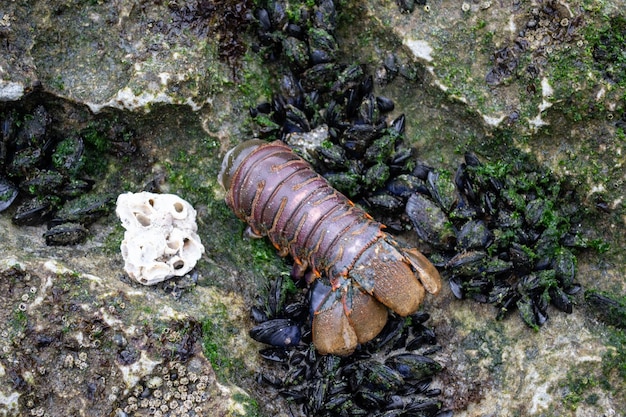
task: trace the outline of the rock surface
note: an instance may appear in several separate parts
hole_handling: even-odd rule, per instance
[[[289,270],[266,242],[241,240],[242,224],[226,209],[216,178],[222,156],[231,145],[253,134],[246,109],[269,97],[276,83],[274,69],[253,52],[241,22],[252,7],[249,2],[24,1],[16,0],[0,5],[0,115],[19,110],[30,114],[37,105],[44,105],[51,116],[53,133],[79,131],[92,124],[113,121],[132,127],[137,152],[112,160],[101,187],[110,192],[152,190],[179,194],[198,209],[198,232],[207,250],[194,272],[174,282],[146,288],[125,278],[119,247],[123,230],[112,213],[95,223],[86,242],[73,247],[45,247],[43,226],[15,226],[10,222],[15,208],[0,213],[0,335],[0,412],[9,415],[114,415],[154,413],[192,415],[186,408],[200,415],[289,415],[289,406],[275,398],[276,393],[255,383],[259,346],[247,338],[249,308],[271,277]],[[570,176],[583,198],[586,230],[611,248],[605,252],[588,252],[579,257],[577,281],[585,288],[625,295],[626,249],[624,94],[624,3],[591,0],[535,2],[443,1],[414,4],[413,13],[401,13],[395,1],[343,3],[339,40],[346,63],[355,60],[379,71],[387,54],[394,53],[402,69],[414,74],[378,86],[407,116],[407,134],[421,158],[433,165],[454,166],[467,148],[495,159],[514,149],[528,152],[559,176]],[[624,330],[603,323],[579,294],[571,316],[551,311],[550,321],[535,333],[514,316],[495,322],[493,307],[455,299],[447,289],[426,307],[443,348],[436,359],[447,366],[439,381],[445,405],[458,416],[622,416],[626,408]],[[125,168],[133,172],[127,181],[116,178],[115,172]]]

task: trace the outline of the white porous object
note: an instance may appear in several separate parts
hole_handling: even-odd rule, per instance
[[[197,233],[196,211],[188,202],[173,194],[157,194],[146,192],[126,193],[118,196],[116,212],[126,230],[121,246],[121,252],[125,262],[125,270],[130,277],[145,285],[151,285],[176,276],[182,276],[192,270],[203,253],[204,248]]]

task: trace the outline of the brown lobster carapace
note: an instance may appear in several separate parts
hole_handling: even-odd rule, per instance
[[[364,343],[372,339],[381,331],[387,320],[387,307],[402,316],[414,313],[423,301],[425,290],[436,295],[442,286],[438,271],[419,251],[402,247],[389,235],[381,230],[385,228],[336,190],[305,161],[279,140],[270,143],[259,140],[249,140],[230,150],[225,156],[218,180],[227,192],[225,201],[238,217],[248,223],[250,235],[257,237],[268,236],[282,257],[290,254],[295,262],[293,272],[294,277],[301,278],[308,272],[307,279],[311,281],[323,274],[330,280],[331,289],[315,309],[312,326],[313,343],[321,354],[351,355],[358,343]]]

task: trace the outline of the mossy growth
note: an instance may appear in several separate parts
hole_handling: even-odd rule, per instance
[[[229,322],[227,307],[224,304],[220,303],[212,306],[212,310],[201,322],[203,351],[205,355],[210,362],[219,379],[223,381],[232,378],[234,374],[241,371],[244,367],[243,362],[234,356],[230,350],[228,341],[232,336],[230,329],[223,324]]]

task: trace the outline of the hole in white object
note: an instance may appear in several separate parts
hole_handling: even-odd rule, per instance
[[[170,240],[168,235],[167,246],[170,248],[174,250],[177,250],[180,246],[180,242],[177,240]]]
[[[173,265],[173,267],[175,270],[179,270],[183,268],[184,266],[184,261],[180,260],[177,260]]]
[[[134,214],[137,220],[142,226],[147,227],[151,225],[151,221],[149,217],[144,214],[139,212],[135,212]]]
[[[182,213],[184,209],[184,205],[182,203],[178,202],[174,203],[174,208],[176,212],[181,213]]]

